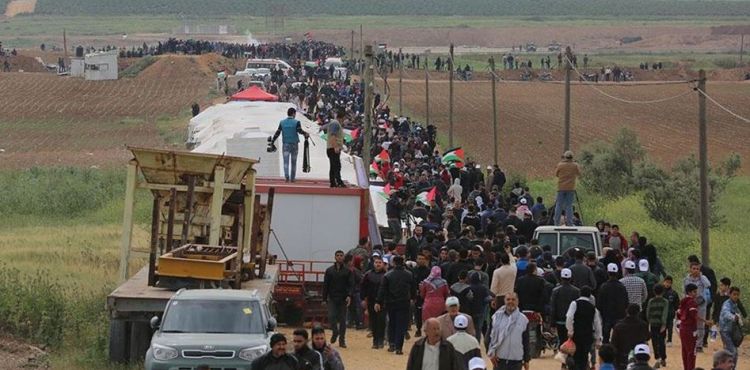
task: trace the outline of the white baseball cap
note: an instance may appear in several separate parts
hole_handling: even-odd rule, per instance
[[[635,346],[634,350],[634,354],[636,355],[643,354],[651,356],[650,355],[650,349],[648,345],[646,344],[639,344]]]
[[[466,329],[468,326],[468,319],[463,315],[457,315],[455,319],[454,320],[454,327],[458,329]]]
[[[609,263],[607,266],[607,271],[611,273],[617,273],[618,271],[618,265],[614,263]]]
[[[478,357],[474,357],[469,361],[468,368],[470,370],[485,370],[486,368],[486,364],[484,360],[482,358]]]
[[[649,264],[648,260],[644,259],[641,259],[638,264],[639,268],[640,271],[644,272],[649,271]]]
[[[572,272],[570,269],[566,268],[565,268],[561,270],[561,278],[568,279],[572,278]]]
[[[519,201],[520,203],[525,205],[526,203],[527,205],[527,199],[525,198],[521,198]]]
[[[460,304],[459,300],[458,298],[454,296],[451,296],[447,298],[445,302],[446,307],[455,306],[459,306]]]
[[[636,266],[635,262],[629,260],[625,262],[625,266],[623,266],[627,269],[635,269],[636,267]]]

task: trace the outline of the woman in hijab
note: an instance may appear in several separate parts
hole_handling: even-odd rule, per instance
[[[454,199],[454,201],[461,201],[462,198],[463,188],[460,183],[461,183],[460,179],[456,178],[454,181],[453,185],[450,186],[447,192],[448,197]]]
[[[447,282],[441,277],[442,271],[439,266],[434,266],[431,270],[430,275],[420,283],[419,289],[420,295],[424,300],[422,311],[422,318],[423,322],[430,318],[435,318],[441,315],[445,312],[445,301],[449,294],[449,288]]]

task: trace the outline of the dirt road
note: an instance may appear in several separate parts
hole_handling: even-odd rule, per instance
[[[347,335],[348,348],[342,349],[334,345],[343,358],[346,369],[363,370],[388,370],[405,369],[409,351],[417,338],[413,338],[405,343],[405,355],[396,355],[385,350],[371,350],[371,338],[366,337],[367,331],[349,330]],[[551,353],[546,353],[540,359],[536,359],[531,362],[530,369],[535,370],[559,370],[560,366]],[[668,366],[661,369],[674,370],[682,370],[682,365],[679,342],[675,342],[673,347],[667,348]],[[709,348],[703,353],[698,355],[697,366],[707,369],[711,368],[711,356],[715,350],[721,349],[721,341],[709,342]],[[750,369],[750,349],[746,345],[742,351],[737,369]],[[280,331],[289,336],[293,330],[284,328]]]

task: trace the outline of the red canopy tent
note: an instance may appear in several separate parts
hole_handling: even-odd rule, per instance
[[[260,87],[256,86],[250,86],[250,87],[231,96],[231,101],[263,101],[274,102],[278,101],[278,96],[263,91]]]

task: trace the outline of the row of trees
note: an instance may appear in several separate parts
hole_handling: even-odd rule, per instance
[[[528,16],[538,20],[538,16],[614,16],[618,17],[641,16],[649,17],[660,16],[735,16],[739,14],[750,14],[750,2],[725,0],[710,1],[692,0],[537,0],[468,0],[464,1],[442,0],[310,0],[301,2],[296,0],[181,0],[177,1],[169,0],[38,0],[35,13],[62,15],[120,15],[169,14],[193,16],[220,16],[241,15],[264,16],[272,10],[284,7],[286,14],[278,14],[283,16],[332,15],[403,15]]]
[[[700,197],[698,161],[694,155],[678,160],[671,169],[666,170],[659,167],[649,160],[635,133],[623,127],[610,144],[600,143],[591,144],[582,151],[580,158],[583,169],[581,181],[586,188],[605,197],[614,198],[625,196],[638,192],[643,193],[642,202],[650,217],[657,221],[673,227],[685,227],[698,228],[700,223],[699,212]],[[716,226],[724,221],[718,212],[717,201],[741,166],[741,160],[739,154],[732,154],[726,160],[715,167],[709,168],[709,195],[712,226]]]

